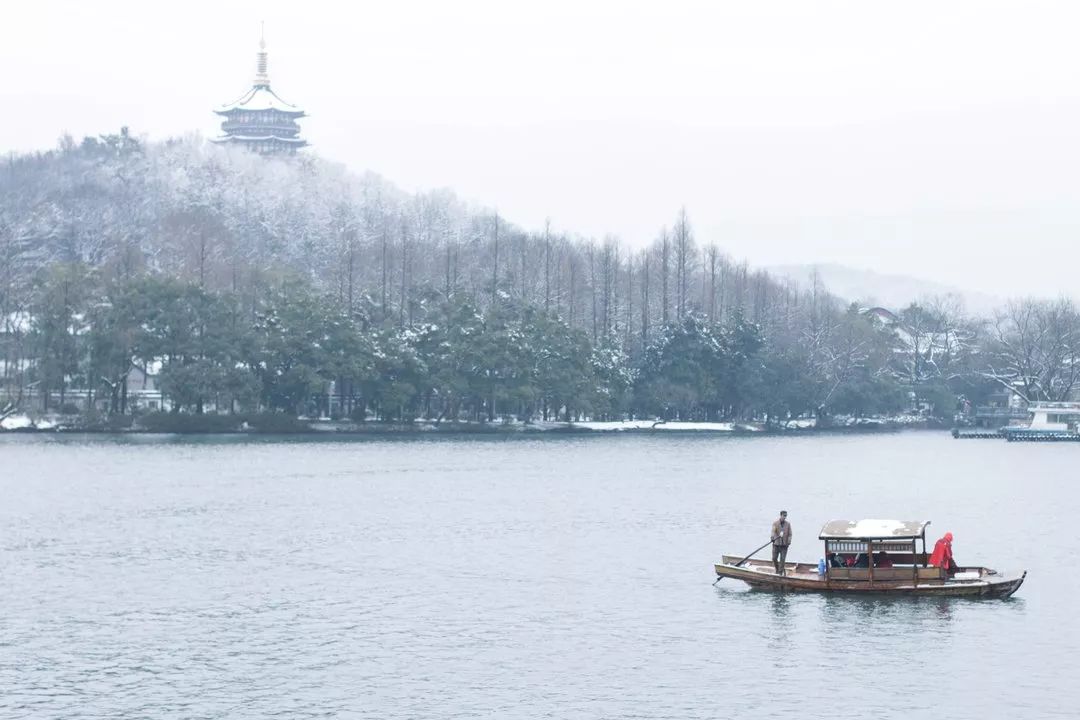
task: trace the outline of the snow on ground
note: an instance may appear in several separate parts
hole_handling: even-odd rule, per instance
[[[523,422],[515,418],[506,418],[494,423],[417,421],[406,428],[412,431],[431,431],[476,428],[534,432],[578,430],[598,432],[647,431],[731,433],[736,432],[763,432],[767,429],[761,423],[659,421],[651,419],[615,421],[583,421],[579,422],[541,421]],[[834,417],[831,426],[839,428],[869,428],[893,425],[917,425],[925,422],[925,418],[913,415],[900,415],[885,417]],[[63,424],[63,418],[39,418],[36,422],[22,413],[9,416],[0,421],[0,430],[21,430],[25,429],[56,430]],[[334,431],[345,432],[358,430],[364,427],[348,421],[333,421],[326,418],[310,419],[312,429],[319,431]],[[818,427],[816,418],[795,418],[778,423],[780,428],[786,430],[809,430]]]
[[[0,429],[5,430],[14,430],[34,427],[34,424],[28,416],[20,414],[13,414],[0,421]]]
[[[888,421],[899,424],[919,424],[927,422],[927,418],[922,416],[911,414],[903,414],[901,415],[889,416]]]
[[[573,423],[572,427],[598,431],[652,430],[661,431],[700,431],[731,432],[736,429],[736,424],[728,422],[658,422],[654,420],[637,420],[633,421],[589,421]],[[754,430],[760,429],[752,426],[739,426],[739,429]]]

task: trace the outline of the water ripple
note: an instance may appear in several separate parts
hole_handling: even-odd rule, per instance
[[[1019,717],[1070,718],[1077,622],[1065,598],[1077,597],[1069,544],[1058,541],[1080,499],[1071,477],[1079,448],[952,441],[945,435],[912,433],[882,437],[796,439],[643,437],[332,442],[217,440],[0,437],[2,468],[34,468],[33,473],[0,472],[0,714],[4,718],[618,718],[997,717],[1004,707]],[[755,548],[779,507],[789,508],[796,533],[795,557],[817,560],[816,529],[828,518],[890,515],[933,518],[935,532],[954,531],[959,559],[1029,569],[1022,593],[1008,601],[821,597],[757,594],[728,579],[712,588],[711,562],[722,553]]]

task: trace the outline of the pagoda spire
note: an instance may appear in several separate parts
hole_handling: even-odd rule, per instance
[[[266,50],[265,35],[265,23],[261,22],[259,50],[257,54],[257,67],[254,82],[254,87],[269,87],[268,66],[268,54]]]

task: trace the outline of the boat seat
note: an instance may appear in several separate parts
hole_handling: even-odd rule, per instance
[[[874,579],[879,581],[910,580],[914,577],[912,567],[874,568]],[[834,580],[870,580],[870,571],[866,568],[830,568],[828,578]],[[940,580],[943,575],[940,568],[932,567],[919,567],[918,572],[919,581]]]

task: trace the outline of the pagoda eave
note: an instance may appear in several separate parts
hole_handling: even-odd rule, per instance
[[[302,110],[284,110],[276,108],[269,109],[263,108],[227,107],[224,109],[214,109],[213,112],[218,115],[227,117],[235,113],[262,112],[275,112],[293,119],[308,117],[308,114]]]
[[[221,144],[234,143],[263,142],[275,142],[298,147],[305,146],[309,144],[306,140],[299,138],[290,138],[275,136],[255,136],[233,135],[228,135],[211,139],[213,142]]]

